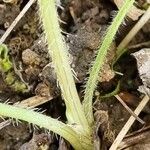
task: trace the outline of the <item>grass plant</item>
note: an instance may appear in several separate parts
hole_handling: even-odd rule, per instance
[[[66,111],[67,123],[62,123],[62,122],[34,111],[27,109],[0,103],[0,115],[17,119],[25,121],[39,126],[45,128],[58,134],[70,142],[73,147],[78,150],[82,149],[85,150],[90,150],[94,149],[92,134],[93,130],[94,122],[92,105],[93,93],[95,89],[100,70],[101,69],[108,50],[120,25],[123,21],[127,13],[133,5],[134,0],[126,0],[124,4],[113,21],[108,30],[100,48],[97,55],[96,59],[93,64],[93,66],[90,72],[89,79],[86,85],[85,94],[83,105],[81,103],[78,95],[70,65],[69,64],[69,60],[68,56],[69,54],[67,50],[67,46],[63,38],[59,24],[59,18],[57,12],[57,8],[54,0],[38,0],[39,9],[39,13],[48,45],[49,51],[48,51],[52,58],[52,61],[55,67],[55,70],[61,91],[66,107]]]

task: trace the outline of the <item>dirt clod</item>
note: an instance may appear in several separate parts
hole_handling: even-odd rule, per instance
[[[34,52],[29,49],[27,49],[23,51],[22,56],[22,60],[24,64],[29,65],[39,65],[40,63],[40,56]]]

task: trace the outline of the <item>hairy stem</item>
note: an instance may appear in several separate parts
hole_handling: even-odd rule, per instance
[[[9,105],[0,103],[0,115],[5,117],[5,116],[13,118],[20,120],[27,121],[28,123],[32,123],[33,125],[37,125],[41,127],[54,132],[65,138],[66,140],[70,142],[72,146],[76,149],[81,149],[85,150],[92,149],[91,139],[90,138],[79,134],[78,131],[79,130],[75,130],[70,126],[66,124],[62,123],[62,122],[47,116],[34,111]],[[86,148],[87,147],[89,148]]]
[[[134,2],[134,0],[126,0],[124,3],[124,4],[119,11],[117,15],[114,19],[112,24],[108,29],[108,31],[106,35],[98,52],[96,59],[92,68],[90,72],[89,79],[86,85],[85,94],[84,100],[83,103],[84,110],[88,120],[89,124],[93,124],[94,119],[93,118],[92,103],[93,93],[95,88],[97,84],[97,80],[99,75],[100,69],[101,69],[105,58],[108,50],[120,25],[124,19],[128,11],[129,11],[132,6]]]
[[[70,65],[69,64],[68,54],[67,47],[62,36],[60,26],[59,26],[57,10],[55,4],[55,0],[38,0],[40,11],[40,15],[45,33],[47,40],[50,56],[51,54],[53,65],[54,63],[55,70],[59,84],[66,106],[66,115],[69,123],[72,124],[74,123],[82,125],[85,131],[89,131],[89,128],[87,120],[84,114],[84,112],[78,95],[77,92],[75,84]]]

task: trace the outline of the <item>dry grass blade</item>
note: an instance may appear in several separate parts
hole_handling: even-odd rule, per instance
[[[129,50],[133,49],[137,49],[138,48],[139,49],[143,47],[150,47],[150,41],[145,41],[147,42],[143,42],[138,44],[132,45],[128,47]]]
[[[20,102],[15,103],[14,105],[21,106],[22,107],[26,107],[24,108],[28,107],[33,108],[45,103],[53,99],[53,97],[48,97],[50,98],[38,96],[34,96],[32,97],[31,97]]]
[[[137,33],[145,24],[150,18],[150,7],[149,7],[142,17],[140,19],[131,30],[119,45],[117,48],[118,50],[117,49],[117,54],[118,56],[121,52],[119,51],[122,51],[125,47],[126,49],[126,47],[133,38]]]
[[[125,108],[133,117],[136,117],[134,118],[142,124],[145,124],[145,122],[136,115],[127,105],[119,96],[120,95],[115,95],[115,96],[117,99]]]
[[[25,14],[35,1],[36,0],[30,0],[22,10],[20,13],[15,19],[10,26],[6,31],[3,36],[2,36],[0,40],[0,44],[4,43],[4,42],[9,35],[15,27],[20,20]]]
[[[149,138],[150,130],[150,126],[143,128],[130,134],[126,136],[120,144],[118,148],[118,150],[126,149],[127,148],[135,145],[139,143],[143,143],[144,139],[146,142]]]
[[[116,150],[119,145],[129,130],[132,125],[136,119],[132,116],[131,116],[126,123],[120,132],[111,146],[109,150]],[[142,100],[136,109],[135,109],[134,113],[137,115],[141,114],[140,113],[146,105],[148,103],[149,99],[150,98],[146,95]]]

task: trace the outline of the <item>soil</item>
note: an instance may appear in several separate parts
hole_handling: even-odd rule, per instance
[[[51,101],[39,106],[42,110],[46,110],[45,114],[49,115],[55,118],[59,118],[65,122],[65,108],[64,103],[61,97],[60,89],[57,85],[57,80],[54,69],[50,58],[38,15],[38,8],[36,2],[20,21],[4,43],[8,46],[10,56],[13,61],[14,70],[17,80],[22,81],[27,87],[27,92],[17,92],[9,85],[5,83],[6,74],[1,73],[0,84],[0,98],[2,102],[9,100],[10,102],[15,103],[36,95],[48,97],[54,97]],[[117,75],[111,70],[110,66],[115,56],[116,47],[136,22],[129,18],[126,21],[126,25],[121,26],[117,35],[112,44],[99,77],[98,85],[95,91],[94,100],[94,108],[96,127],[96,134],[102,150],[108,149],[123,126],[126,122],[130,115],[126,109],[112,96],[111,97],[103,98],[99,95],[104,95],[114,91],[119,81],[120,83],[120,97],[133,109],[135,109],[141,99],[141,94],[137,89],[142,83],[138,73],[136,62],[135,58],[129,54],[146,47],[134,48],[121,57],[116,65],[117,71],[123,73],[123,76]],[[59,2],[63,8],[58,7],[58,12],[61,20],[66,23],[61,23],[61,27],[64,32],[62,33],[69,47],[70,59],[70,64],[77,76],[75,79],[79,94],[82,99],[85,82],[88,76],[89,69],[96,55],[97,51],[111,21],[114,13],[117,9],[116,5],[110,0],[67,0]],[[12,124],[5,127],[0,130],[0,150],[42,150],[43,146],[45,150],[66,149],[72,149],[68,143],[62,139],[58,138],[51,133],[47,134],[44,129],[36,129],[32,125],[31,127],[26,123],[19,124],[18,127],[15,122],[13,127]],[[0,38],[29,0],[11,0],[12,3],[7,3],[2,0],[0,0]],[[141,43],[146,42],[150,39],[150,22],[148,22],[133,39],[129,46]],[[142,112],[140,117],[149,125],[150,109],[148,105]],[[136,121],[130,130],[130,132],[136,131],[143,126]],[[141,6],[144,2],[139,0]],[[4,122],[1,119],[0,122]]]

